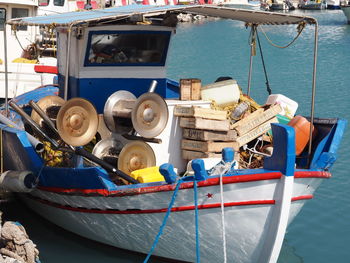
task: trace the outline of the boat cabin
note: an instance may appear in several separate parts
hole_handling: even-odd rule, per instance
[[[58,50],[59,54],[58,59],[60,96],[68,99],[75,97],[81,97],[93,102],[99,114],[103,112],[104,104],[112,93],[118,90],[126,90],[131,92],[137,97],[148,91],[152,81],[157,80],[156,92],[165,98],[173,98],[178,97],[178,87],[166,79],[166,65],[169,45],[171,36],[174,32],[174,27],[160,25],[158,21],[144,21],[135,19],[135,21],[126,20],[126,24],[118,24],[90,27],[79,27],[74,30],[70,42],[70,49],[68,50],[66,45],[68,36],[67,28],[58,28]],[[64,86],[67,62],[69,68],[68,79],[68,89],[65,97]],[[68,51],[70,58],[66,61]]]

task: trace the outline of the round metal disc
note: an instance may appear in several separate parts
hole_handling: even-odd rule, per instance
[[[151,147],[146,143],[142,141],[132,141],[124,146],[119,155],[118,162],[118,169],[125,173],[130,175],[132,171],[144,168],[151,167],[156,165],[156,158],[154,153]]]
[[[92,153],[94,155],[101,159],[106,156],[113,156],[117,157],[121,151],[124,145],[122,142],[114,138],[109,138],[99,141],[94,147]]]
[[[95,135],[97,131],[98,125],[98,116],[96,110],[92,104],[88,101],[84,99],[78,98],[73,98],[66,102],[61,108],[58,114],[56,123],[59,134],[63,141],[70,145],[75,146],[81,146],[85,145],[91,141]]]
[[[159,94],[147,92],[140,96],[137,100],[131,115],[132,119],[132,123],[134,128],[139,135],[146,138],[153,138],[159,135],[163,131],[167,124],[168,120],[168,108],[166,102]]]
[[[46,114],[48,108],[54,106],[62,106],[65,102],[65,100],[58,96],[55,96],[51,95],[53,96],[48,96],[44,97],[37,102],[37,104]],[[32,110],[31,114],[31,118],[38,124],[41,126],[42,118],[37,114],[35,110]]]
[[[111,95],[107,100],[107,101],[104,107],[104,118],[106,125],[111,132],[120,133],[127,133],[132,130],[132,125],[129,119],[123,118],[117,118],[119,117],[113,115],[113,111],[115,107],[120,100],[136,100],[136,97],[130,92],[123,90],[119,90]]]

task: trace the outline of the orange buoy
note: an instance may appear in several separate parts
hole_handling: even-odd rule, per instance
[[[309,141],[310,133],[310,124],[311,124],[305,117],[298,115],[297,115],[287,124],[292,127],[293,127],[295,131],[296,149],[296,154],[297,156],[302,152]],[[314,132],[314,127],[312,129]]]

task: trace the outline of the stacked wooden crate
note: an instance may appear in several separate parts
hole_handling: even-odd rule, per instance
[[[227,111],[220,111],[207,108],[193,107],[188,107],[176,106],[174,110],[174,115],[180,117],[180,125],[183,129],[183,139],[181,145],[183,158],[188,160],[197,158],[220,157],[222,149],[226,147],[233,147],[236,137],[236,133],[234,130],[230,130],[230,122],[227,118]]]
[[[235,123],[230,125],[230,129],[234,129],[237,133],[237,136],[235,150],[237,150],[242,146],[248,143],[267,132],[271,129],[271,123],[277,123],[278,121],[276,115],[282,111],[282,107],[278,104],[276,104],[268,107],[267,109],[261,108],[252,113],[246,117]]]
[[[190,107],[176,106],[174,110],[174,115],[180,117],[180,125],[183,129],[183,137],[181,145],[183,159],[189,160],[197,158],[220,157],[223,148],[228,147],[232,147],[235,151],[239,151],[239,148],[260,136],[264,134],[271,129],[271,123],[277,122],[276,116],[282,109],[280,105],[273,105],[265,110],[262,108],[254,112],[243,119],[233,124],[227,118],[227,112],[223,111],[197,107]]]

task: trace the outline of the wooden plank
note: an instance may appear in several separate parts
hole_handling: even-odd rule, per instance
[[[188,117],[197,117],[206,119],[221,120],[226,120],[227,118],[227,113],[226,111],[210,109],[211,108],[206,108],[191,106],[189,107],[176,105],[174,109],[174,114],[175,116]]]
[[[223,131],[212,131],[204,130],[192,129],[184,128],[183,131],[183,138],[188,139],[204,141],[235,141],[237,137],[237,133],[235,130]]]
[[[249,132],[241,136],[236,139],[236,149],[238,146],[238,148],[251,141],[267,132],[267,131],[271,129],[271,123],[275,123],[278,122],[277,118],[275,117],[262,124],[257,127]]]
[[[201,80],[199,79],[191,79],[191,100],[200,100],[201,98]]]
[[[264,111],[264,109],[262,108],[260,108],[258,109],[243,119],[234,123],[230,125],[230,129],[233,129],[240,125],[243,121],[247,121],[254,118]]]
[[[181,143],[181,148],[185,150],[190,150],[204,152],[222,152],[222,149],[226,147],[232,147],[236,149],[237,149],[237,143],[235,142],[223,142],[203,141],[199,141],[183,139]]]
[[[279,113],[282,111],[282,107],[278,104],[271,106],[270,108],[263,112],[259,114],[255,114],[254,116],[247,120],[244,119],[239,122],[241,122],[235,129],[237,132],[239,136],[243,135],[261,124],[274,117]]]
[[[183,100],[191,100],[191,80],[189,79],[181,79],[180,82],[180,99]]]
[[[198,159],[203,158],[218,158],[222,157],[222,154],[220,153],[205,152],[201,152],[186,150],[182,150],[182,158],[186,160]]]
[[[229,129],[230,124],[229,120],[213,120],[198,118],[191,118],[181,117],[180,120],[180,127],[185,128],[192,128],[206,130],[224,131],[228,131]]]

